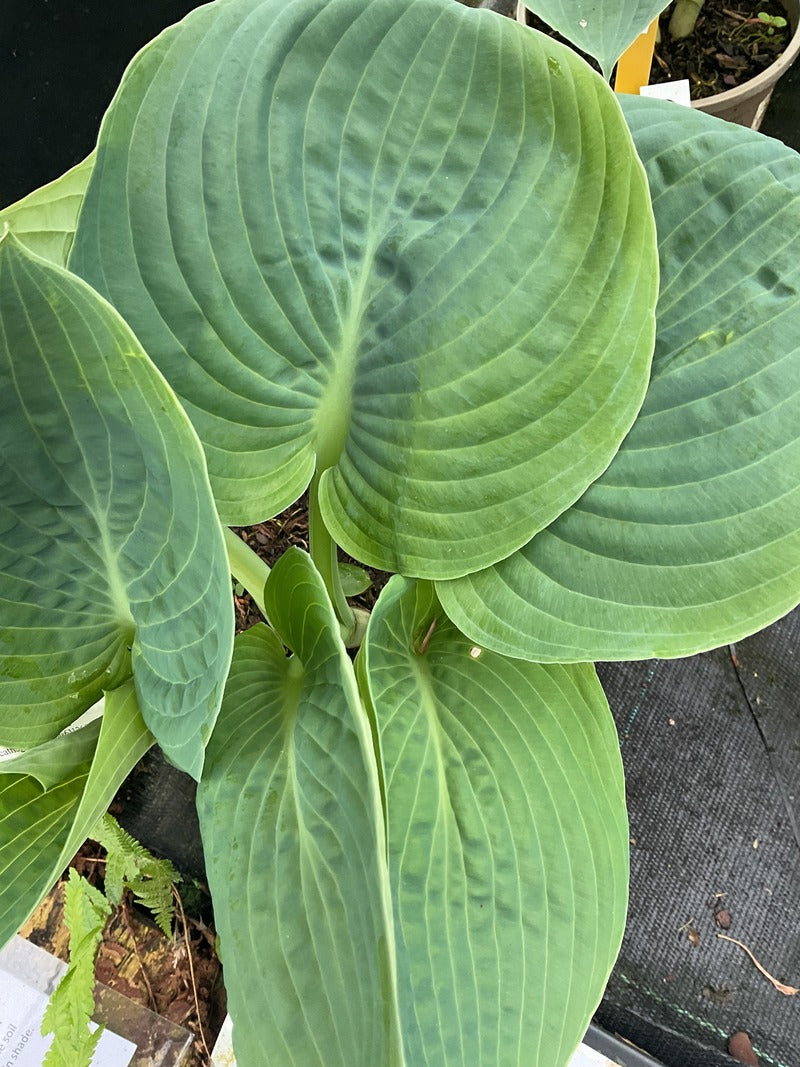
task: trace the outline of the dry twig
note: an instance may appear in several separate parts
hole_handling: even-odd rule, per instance
[[[782,983],[776,979],[766,970],[753,953],[745,944],[738,940],[717,932],[717,937],[730,942],[738,946],[748,955],[755,966],[758,970],[774,987],[779,992],[788,996],[793,996],[800,993],[800,989]]]
[[[140,953],[133,925],[127,905],[127,901],[123,898],[120,908],[120,911],[130,938],[141,976],[145,986],[149,1002],[148,1007],[157,1012],[157,1002]]]
[[[197,1016],[197,1020],[199,1039],[206,1056],[210,1063],[211,1056],[206,1039],[203,1025],[194,971],[192,951],[189,929],[180,895],[173,884],[173,893],[180,916],[186,945],[188,962],[194,1003]]]

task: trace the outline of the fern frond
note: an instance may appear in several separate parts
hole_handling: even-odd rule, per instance
[[[94,970],[96,954],[111,907],[103,894],[71,869],[64,891],[64,920],[70,934],[70,960],[67,970],[50,998],[41,1026],[42,1034],[54,1033],[54,1040],[43,1062],[43,1067],[89,1067],[102,1031],[102,1027],[90,1031],[89,1022],[94,1009]]]
[[[182,878],[169,860],[156,858],[117,823],[113,816],[106,814],[92,835],[107,851],[105,882],[106,894],[113,904],[120,905],[125,888],[130,891],[137,902],[152,912],[156,922],[166,936],[171,937],[174,914],[173,886]]]

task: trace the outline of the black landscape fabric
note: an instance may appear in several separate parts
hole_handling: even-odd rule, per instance
[[[737,645],[683,660],[599,665],[598,670],[617,723],[626,771],[631,840],[631,896],[628,926],[622,950],[597,1019],[607,1029],[623,1034],[671,1067],[714,1067],[733,1063],[724,1052],[729,1034],[739,1029],[749,1033],[765,1067],[796,1067],[800,1061],[800,998],[779,992],[741,948],[717,935],[739,939],[774,978],[789,986],[800,985],[800,631],[800,608],[777,624]]]
[[[622,1035],[669,1067],[733,1067],[725,1051],[728,1037],[738,1029],[749,1033],[765,1067],[797,1067],[800,1062],[800,999],[777,991],[740,946],[720,938],[720,934],[742,941],[775,979],[790,986],[800,985],[800,620],[800,608],[784,620],[741,643],[687,659],[598,665],[598,671],[615,717],[626,771],[631,840],[631,891],[628,925],[619,960],[595,1020],[607,1031]],[[202,849],[193,805],[194,783],[154,751],[122,788],[120,822],[149,848],[172,859],[184,873],[202,877]]]

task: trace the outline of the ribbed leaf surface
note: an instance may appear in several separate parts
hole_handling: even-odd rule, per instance
[[[132,682],[106,695],[102,724],[92,723],[73,734],[47,742],[36,750],[39,768],[31,766],[32,752],[0,764],[0,946],[12,936],[49,890],[107,808],[123,780],[154,742],[139,713]],[[44,789],[39,779],[46,767],[49,786]],[[81,759],[77,749],[86,748]]]
[[[143,716],[172,761],[195,775],[202,765],[203,745],[217,712],[232,646],[232,609],[227,561],[200,445],[177,400],[119,315],[80,279],[29,254],[11,234],[0,240],[0,721],[0,743],[23,749],[51,738],[133,670]]]
[[[77,768],[88,767],[94,755],[101,726],[101,714],[79,728],[72,728],[68,732],[21,753],[12,755],[4,749],[5,756],[0,762],[0,773],[11,773],[33,777],[45,790],[61,784]]]
[[[7,225],[17,238],[32,251],[51,262],[65,266],[73,241],[78,214],[94,163],[95,152],[54,181],[31,193],[21,200],[0,211],[0,235]]]
[[[184,402],[205,446],[214,490],[224,522],[251,523],[278,512],[304,490],[316,464],[325,471],[319,496],[333,536],[353,555],[375,566],[436,578],[461,575],[506,556],[571,503],[607,464],[641,403],[651,358],[657,260],[646,184],[612,93],[572,52],[496,15],[443,0],[229,0],[201,8],[146,49],[131,66],[106,120],[70,264],[117,305]]]
[[[526,7],[584,52],[597,59],[607,78],[611,76],[614,65],[626,49],[668,5],[664,0],[564,0],[524,0]]]
[[[398,957],[398,986],[407,1065],[424,1067],[564,1067],[583,1034],[602,993],[622,937],[627,899],[627,827],[622,769],[613,721],[591,666],[544,666],[508,659],[474,646],[445,618],[429,584],[393,578],[376,606],[361,655],[377,722],[387,809],[389,866]]]
[[[800,156],[776,142],[734,125],[661,102],[627,97],[624,106],[650,179],[659,234],[662,278],[653,379],[640,415],[610,467],[574,506],[520,552],[491,570],[439,588],[446,611],[472,637],[508,654],[546,661],[684,656],[737,639],[774,621],[800,601]]]
[[[322,582],[306,554],[292,548],[272,570],[266,588],[267,614],[295,653],[289,659],[275,632],[260,625],[239,636],[221,713],[210,746],[197,800],[209,878],[220,937],[238,1067],[396,1067],[400,1065],[381,810],[369,724],[357,692],[353,672]]]

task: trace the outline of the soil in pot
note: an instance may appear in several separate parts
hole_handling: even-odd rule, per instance
[[[238,536],[272,568],[289,547],[296,546],[308,552],[308,528],[307,495],[305,495],[274,519],[247,527],[232,527]],[[371,610],[381,590],[391,575],[367,566],[340,551],[339,558],[341,563],[358,567],[369,575],[372,584],[362,594],[348,599],[352,605]],[[248,593],[234,582],[235,625],[237,634],[264,620]]]
[[[778,59],[791,41],[792,31],[786,19],[786,8],[777,0],[705,0],[693,33],[684,39],[673,41],[668,30],[673,5],[668,6],[659,19],[660,41],[656,44],[650,76],[650,84],[683,79],[689,80],[691,99],[698,100],[736,88],[760,74]],[[599,73],[599,66],[593,58],[586,55],[531,13],[527,12],[527,24],[566,45],[579,53]],[[774,27],[758,17],[759,13],[786,21],[783,27]]]
[[[786,17],[786,10],[778,0],[705,0],[693,32],[687,38],[672,40],[668,28],[672,7],[662,14],[659,21],[660,41],[656,44],[650,78],[651,84],[688,78],[692,100],[698,100],[736,88],[760,74],[777,60],[789,43],[792,33]],[[759,15],[785,22],[784,26],[773,26]]]
[[[210,899],[206,890],[189,879],[174,887],[181,901],[176,908],[172,939],[166,937],[149,915],[135,907],[126,899],[112,913],[105,927],[96,962],[95,975],[98,982],[193,1034],[194,1039],[184,1062],[186,1067],[210,1067],[210,1052],[225,1015],[226,1003],[220,964],[216,951],[216,936],[210,917]],[[20,930],[25,938],[67,963],[69,956],[69,936],[64,920],[64,882],[62,878]],[[105,852],[96,842],[87,841],[69,866],[102,890]]]

